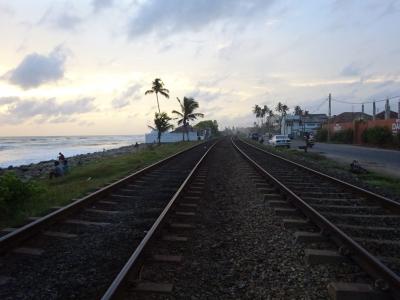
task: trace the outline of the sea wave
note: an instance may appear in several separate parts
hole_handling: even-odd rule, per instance
[[[64,153],[67,157],[75,155],[100,151],[131,145],[137,142],[141,143],[144,142],[144,135],[131,135],[129,136],[55,136],[33,137],[0,137],[0,167],[4,168],[10,165],[16,166],[21,165],[40,162],[57,158],[59,152]]]

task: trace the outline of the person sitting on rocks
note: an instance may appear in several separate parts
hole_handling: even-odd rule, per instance
[[[65,159],[65,157],[60,151],[59,154],[58,159],[60,163],[63,163]]]
[[[51,172],[50,170],[49,178],[51,179],[55,177],[60,177],[64,175],[63,167],[61,166],[59,161],[55,161],[54,164],[54,168]]]

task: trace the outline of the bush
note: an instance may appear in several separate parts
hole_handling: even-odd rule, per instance
[[[393,144],[395,139],[393,137],[392,132],[390,128],[386,126],[384,127],[380,126],[376,126],[376,127],[369,128],[364,131],[362,135],[362,139],[364,143],[375,145],[388,145]]]
[[[341,143],[352,144],[353,142],[353,134],[354,136],[353,129],[348,129],[342,130],[337,132],[333,135],[331,140],[335,142]]]
[[[43,188],[33,182],[25,182],[20,179],[13,173],[10,172],[0,176],[0,208],[8,214],[12,214],[16,212],[16,210],[22,208],[24,204],[30,201],[38,201],[43,193]]]
[[[399,148],[400,148],[400,132],[398,132],[394,137],[394,145]]]
[[[323,128],[322,128],[318,130],[316,134],[316,140],[319,142],[326,142],[327,140],[328,133],[327,129]]]

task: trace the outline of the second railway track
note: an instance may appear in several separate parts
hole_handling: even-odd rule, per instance
[[[395,299],[400,299],[400,204],[394,201],[331,177],[280,157],[240,139],[236,139],[231,141],[234,146],[257,170],[272,186],[289,200],[291,206],[272,199],[271,205],[276,206],[276,212],[281,215],[289,217],[299,213],[304,215],[305,219],[298,220],[298,226],[305,225],[310,221],[319,227],[320,232],[303,232],[306,238],[318,240],[329,239],[335,242],[339,250],[338,255],[347,256],[355,261],[375,280],[374,284],[377,289],[390,293]],[[316,254],[336,257],[335,253],[316,249],[314,253],[309,249],[309,255]]]
[[[0,299],[94,299],[102,297],[104,293],[127,260],[173,197],[186,181],[193,169],[213,145],[214,140],[194,147],[153,165],[72,203],[71,204],[20,228],[0,238],[0,249],[2,253],[0,260]]]

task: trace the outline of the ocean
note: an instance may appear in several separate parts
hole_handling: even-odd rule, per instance
[[[11,165],[17,166],[57,159],[59,151],[67,157],[117,148],[134,144],[144,142],[144,135],[129,135],[113,136],[46,136],[14,137],[0,137],[0,167],[5,168]]]

